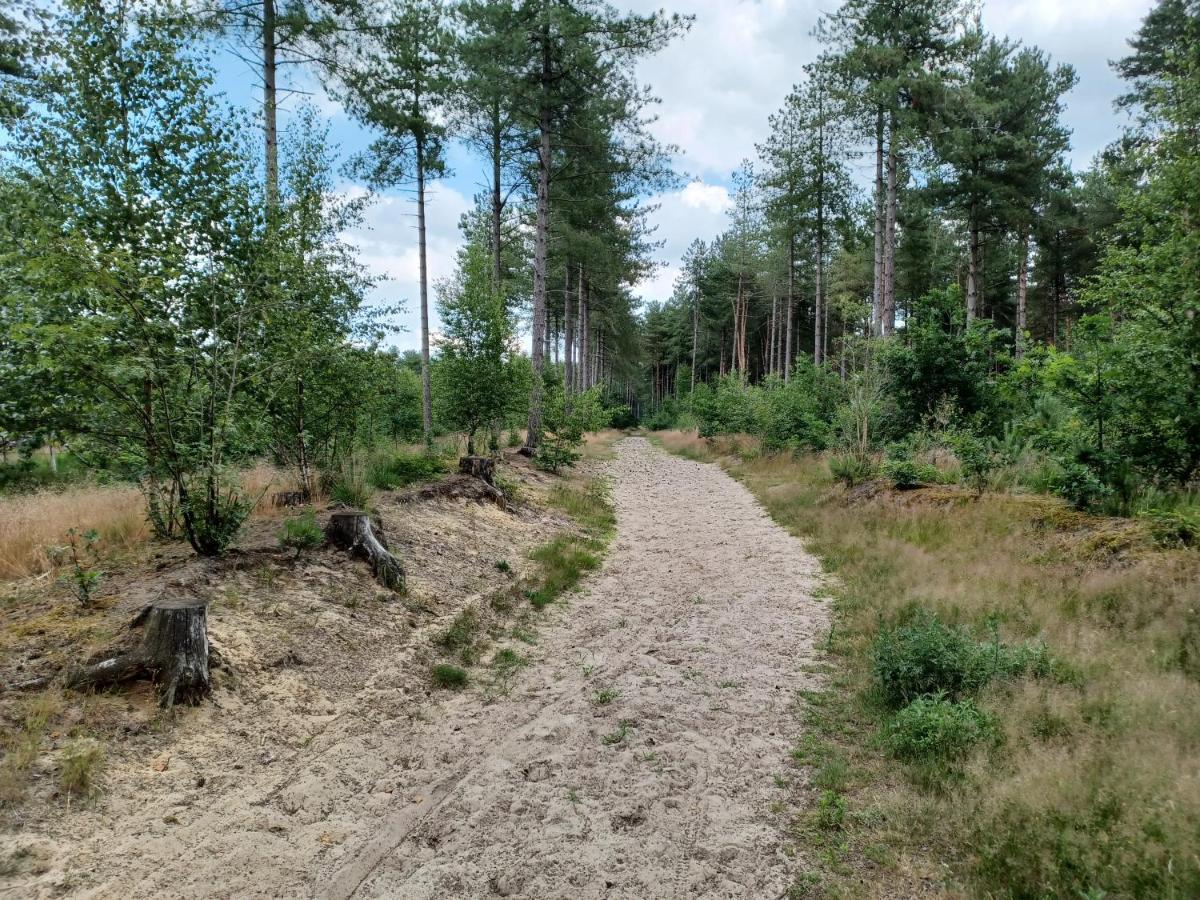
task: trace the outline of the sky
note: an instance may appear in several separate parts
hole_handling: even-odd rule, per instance
[[[646,200],[658,207],[651,216],[660,267],[634,289],[644,302],[669,298],[684,249],[695,238],[710,240],[726,228],[732,172],[767,137],[767,121],[820,50],[811,33],[821,13],[837,6],[834,0],[616,0],[617,7],[644,13],[666,5],[667,11],[695,15],[695,23],[687,35],[639,66],[639,76],[661,100],[651,130],[662,142],[678,146],[675,168],[688,179],[681,188]],[[1073,65],[1080,81],[1066,99],[1065,121],[1073,132],[1071,163],[1080,170],[1127,124],[1126,114],[1114,112],[1112,102],[1124,89],[1108,63],[1126,54],[1127,44],[1154,0],[992,0],[984,5],[983,20],[987,30],[1044,49],[1054,61]],[[372,273],[387,277],[374,291],[373,301],[406,306],[396,320],[403,330],[392,339],[402,350],[419,347],[418,262],[414,204],[408,193],[383,194],[367,212],[364,226],[347,235]],[[450,175],[431,189],[427,203],[428,259],[432,282],[451,275],[459,242],[458,221],[487,182],[486,162],[455,146],[449,153]],[[371,137],[302,70],[282,72],[281,81],[298,90],[283,103],[281,125],[299,102],[312,101],[329,120],[331,140],[343,158],[366,146]],[[255,107],[261,100],[254,70],[230,52],[218,57],[218,86],[234,104]],[[343,178],[341,189],[353,193],[362,188]]]

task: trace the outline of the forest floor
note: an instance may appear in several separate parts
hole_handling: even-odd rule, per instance
[[[377,509],[414,575],[402,614],[324,550],[294,565],[273,557],[211,580],[225,593],[209,629],[239,678],[217,690],[216,703],[185,713],[169,727],[142,720],[127,696],[94,698],[132,734],[112,755],[97,799],[68,810],[48,796],[8,819],[0,844],[0,896],[213,897],[782,897],[807,872],[806,850],[788,824],[803,775],[788,759],[804,712],[799,696],[823,683],[815,646],[829,628],[818,563],[720,468],[670,456],[636,436],[620,442],[612,459],[586,462],[584,474],[608,478],[619,527],[601,572],[533,621],[501,617],[485,603],[500,559],[519,562],[568,524],[530,504],[518,515],[445,501],[400,509],[384,501]],[[458,692],[431,690],[427,669],[463,615],[465,596],[485,623],[491,675]],[[444,536],[458,530],[471,559],[446,570]],[[266,616],[286,618],[286,628],[254,632]]]

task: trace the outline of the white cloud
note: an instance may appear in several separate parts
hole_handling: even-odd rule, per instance
[[[700,181],[692,181],[680,194],[680,200],[685,206],[695,209],[702,209],[712,213],[720,213],[728,209],[732,202],[728,189],[721,185],[714,185],[706,184]]]

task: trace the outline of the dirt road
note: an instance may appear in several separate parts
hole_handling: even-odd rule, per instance
[[[519,673],[508,696],[490,700],[477,691],[434,696],[416,716],[390,713],[379,678],[364,687],[357,712],[342,710],[337,718],[352,723],[336,741],[313,749],[276,791],[243,790],[162,829],[154,809],[113,817],[116,833],[97,837],[75,862],[91,869],[82,896],[280,896],[432,898],[778,898],[803,869],[803,849],[790,845],[786,819],[770,810],[784,795],[775,776],[796,777],[786,762],[797,732],[796,690],[813,685],[805,667],[826,624],[825,602],[813,598],[819,567],[798,542],[774,524],[744,489],[718,468],[670,456],[639,437],[622,441],[609,467],[619,529],[605,567],[544,626],[531,665]]]

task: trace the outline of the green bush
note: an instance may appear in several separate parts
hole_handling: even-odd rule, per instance
[[[545,433],[542,438],[532,457],[533,464],[542,470],[557,474],[563,467],[573,466],[582,456],[575,448],[579,443],[555,434]]]
[[[994,739],[998,732],[994,719],[975,705],[970,699],[953,702],[940,695],[934,696],[926,695],[915,699],[898,711],[887,726],[884,739],[889,752],[897,758],[910,761],[960,758],[978,743],[988,739]]]
[[[1054,492],[1066,499],[1077,509],[1086,510],[1101,504],[1110,495],[1111,491],[1090,467],[1082,463],[1074,461],[1060,461],[1061,471],[1052,479],[1051,486]]]
[[[1159,546],[1171,548],[1200,546],[1200,507],[1182,507],[1173,510],[1153,509],[1144,511],[1139,515],[1147,521],[1155,541]]]
[[[278,533],[278,540],[281,547],[295,549],[297,558],[304,551],[319,546],[324,540],[324,533],[316,522],[314,509],[308,508],[300,516],[286,520]]]
[[[436,664],[431,671],[431,679],[436,687],[457,690],[466,686],[469,681],[468,673],[463,669],[450,664]]]
[[[399,455],[371,462],[367,475],[367,482],[373,487],[384,490],[393,490],[416,483],[431,480],[445,472],[447,467],[444,459],[429,453],[399,454]]]
[[[974,692],[986,682],[989,673],[979,645],[964,628],[950,627],[933,616],[923,615],[912,623],[883,631],[878,635],[873,648],[873,668],[883,700],[891,708],[898,709],[925,695],[944,695],[954,700]]]
[[[923,464],[910,460],[889,460],[883,464],[882,474],[898,489],[910,489],[938,483],[941,477],[938,469],[934,465]]]
[[[829,457],[828,464],[831,475],[835,480],[850,487],[868,480],[874,475],[874,469],[869,459],[859,458],[851,454],[836,454]]]
[[[1015,678],[1023,676],[1046,677],[1057,674],[1056,665],[1044,643],[1032,642],[1015,646],[1005,645],[994,633],[990,641],[977,642],[966,628],[946,625],[935,616],[922,612],[910,623],[880,631],[872,650],[873,670],[882,699],[890,708],[898,709],[923,696],[943,696],[953,701],[973,694],[995,678]]]
[[[244,523],[254,508],[255,501],[245,495],[237,487],[230,485],[223,490],[218,486],[210,488],[205,479],[198,479],[189,486],[188,500],[183,509],[185,528],[194,547],[201,555],[211,556],[220,554],[236,539]]]

